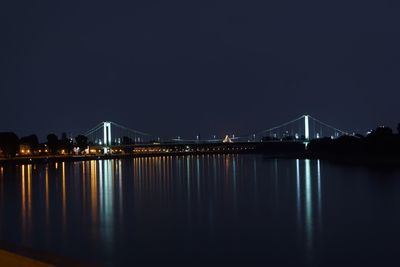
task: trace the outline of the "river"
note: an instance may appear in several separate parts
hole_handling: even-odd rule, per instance
[[[117,266],[152,264],[219,265],[223,264],[304,266],[323,265],[388,265],[398,262],[400,231],[400,168],[374,167],[343,165],[321,160],[287,159],[273,159],[257,155],[233,155],[220,155],[172,156],[37,164],[0,167],[0,239],[5,242],[64,257],[84,263]]]

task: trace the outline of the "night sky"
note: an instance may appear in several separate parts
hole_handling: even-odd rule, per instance
[[[134,129],[160,136],[188,136],[232,133],[243,134],[257,132],[307,113],[341,129],[362,132],[378,125],[396,126],[400,119],[400,4],[395,5],[383,2],[320,1],[312,4],[300,1],[175,1],[77,2],[76,1],[3,1],[0,5],[0,83],[1,93],[0,116],[0,131],[14,131],[20,135],[37,133],[42,140],[50,131],[59,134],[64,131],[76,135],[89,129],[101,121],[110,120]]]

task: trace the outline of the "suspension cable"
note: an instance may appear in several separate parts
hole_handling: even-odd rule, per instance
[[[98,130],[102,127],[103,127],[102,123],[100,123],[85,133],[84,134],[85,136],[89,135]]]
[[[323,125],[336,131],[340,132],[344,134],[348,134],[348,132],[341,130],[335,127],[325,123],[311,116],[309,116],[310,118],[319,123]]]
[[[258,132],[257,134],[269,132],[285,126],[287,126],[287,125],[297,121],[305,117],[305,115],[303,115],[300,117],[290,121],[277,126],[263,131]]]
[[[113,122],[110,123],[118,127],[131,132],[137,134],[147,136],[151,136],[150,134],[134,130],[121,125]]]

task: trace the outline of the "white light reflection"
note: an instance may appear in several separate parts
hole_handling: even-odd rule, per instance
[[[217,199],[217,160],[215,155],[212,155],[213,161],[213,168],[212,166],[213,172],[214,189],[214,199]]]
[[[296,159],[296,197],[297,215],[297,221],[299,227],[301,224],[301,189],[300,164],[299,159]]]
[[[121,160],[118,160],[118,181],[119,191],[118,189],[119,197],[119,212],[121,217],[120,218],[120,219],[122,223],[123,209],[123,198],[122,181],[122,164]]]
[[[197,196],[198,204],[200,204],[200,161],[199,156],[197,156],[196,161],[196,171],[197,177],[196,175],[197,179]]]
[[[98,171],[99,169],[99,202],[100,218],[102,217],[101,215],[103,208],[103,201],[104,203],[103,194],[103,170],[104,166],[103,164],[103,160],[99,160],[98,162],[99,166]]]
[[[190,162],[189,157],[186,157],[186,170],[187,188],[187,211],[188,221],[188,225],[191,225],[191,184],[190,167]]]
[[[107,245],[110,250],[113,239],[113,217],[114,215],[113,210],[114,190],[114,186],[113,182],[114,174],[113,170],[114,160],[104,160],[102,166],[104,169],[104,175],[102,175],[102,171],[100,171],[100,185],[102,185],[100,191],[100,198],[102,204],[100,210],[100,215],[103,233],[103,236]]]
[[[317,183],[318,189],[318,222],[320,226],[320,230],[321,230],[322,224],[322,208],[321,193],[322,195],[321,188],[321,173],[320,160],[317,160],[317,179],[318,185]]]
[[[190,162],[189,157],[186,158],[186,162],[187,178],[187,186],[188,202],[190,203],[191,188],[190,173]]]
[[[306,246],[309,253],[311,253],[313,249],[313,226],[312,193],[312,180],[311,175],[310,160],[306,159],[305,162],[305,216],[306,238]]]

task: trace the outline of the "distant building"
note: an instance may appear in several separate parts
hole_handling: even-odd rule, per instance
[[[47,154],[49,152],[48,149],[47,145],[45,144],[39,144],[36,152],[39,154]]]
[[[19,155],[28,155],[32,154],[32,150],[30,145],[28,144],[20,144],[19,147]]]

